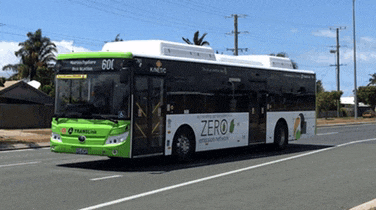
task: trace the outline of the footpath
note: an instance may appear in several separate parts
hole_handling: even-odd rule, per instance
[[[48,147],[50,146],[51,128],[47,128],[45,129],[0,129],[0,151],[9,150],[24,149],[37,148]]]
[[[51,128],[46,128],[44,129],[0,129],[0,151],[8,150],[25,149],[36,148],[49,147],[50,145],[49,143],[51,135]],[[361,124],[376,123],[376,118],[361,118],[356,119],[352,118],[335,118],[325,119],[323,118],[317,119],[317,127],[335,126],[354,125]]]

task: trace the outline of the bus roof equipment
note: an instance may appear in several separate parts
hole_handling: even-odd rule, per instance
[[[194,59],[208,61],[215,61],[219,63],[227,63],[247,65],[252,66],[281,68],[286,69],[293,69],[292,61],[288,58],[266,55],[244,55],[236,56],[215,54],[213,49],[207,46],[187,45],[189,44],[171,42],[159,40],[133,40],[131,41],[111,42],[104,45],[101,51],[108,52],[132,52],[133,55],[152,57],[156,56],[161,57],[167,56],[168,57]]]

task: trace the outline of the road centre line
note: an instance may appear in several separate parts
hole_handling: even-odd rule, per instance
[[[340,132],[331,132],[329,133],[324,133],[316,134],[317,136],[328,135],[338,134]]]
[[[107,179],[113,178],[122,177],[122,175],[112,175],[114,176],[110,176],[97,178],[90,179],[91,181],[95,181]]]
[[[100,208],[120,203],[127,201],[136,199],[147,196],[174,189],[202,182],[225,176],[234,174],[250,170],[278,163],[306,156],[322,152],[349,145],[353,144],[366,142],[371,141],[375,141],[376,138],[372,139],[359,140],[338,145],[335,146],[309,152],[302,154],[289,157],[269,162],[260,164],[239,169],[218,174],[182,183],[150,191],[139,194],[134,195],[111,201],[96,205],[84,208],[79,210],[91,210]]]
[[[36,164],[40,162],[26,162],[24,163],[20,163],[10,164],[4,165],[0,165],[0,169],[2,167],[17,166],[23,165]]]

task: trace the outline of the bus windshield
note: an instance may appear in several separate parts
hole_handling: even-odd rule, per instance
[[[111,72],[105,73],[94,73],[75,75],[72,74],[56,75],[56,95],[55,114],[59,117],[67,117],[107,119],[125,119],[130,118],[130,82],[120,82],[120,72]]]

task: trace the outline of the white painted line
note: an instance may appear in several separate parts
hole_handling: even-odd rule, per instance
[[[23,165],[36,164],[40,162],[26,162],[24,163],[20,163],[10,164],[4,165],[0,165],[0,169],[2,167],[17,166]]]
[[[360,123],[358,124],[354,124],[350,125],[346,124],[342,124],[339,126],[334,126],[337,124],[330,124],[326,126],[321,127],[317,127],[318,130],[323,129],[336,129],[340,128],[353,127],[351,128],[356,127],[371,126],[375,126],[375,124],[373,123]],[[338,123],[337,125],[339,125]]]
[[[329,132],[331,133],[326,133],[316,134],[317,136],[328,135],[338,134],[340,132]]]
[[[31,151],[31,150],[35,151],[43,149],[48,149],[48,150],[51,148],[47,147],[41,147],[43,148],[38,148],[22,149],[18,149],[20,150],[16,149],[12,150],[0,151],[0,155],[2,153],[11,153],[16,152]]]
[[[376,199],[370,201],[355,207],[354,207],[349,210],[368,210],[372,209],[376,207]]]
[[[207,177],[186,182],[179,184],[166,187],[131,196],[127,197],[96,205],[84,208],[79,210],[91,210],[100,208],[116,204],[127,201],[136,199],[150,195],[178,188],[202,182],[221,177],[238,173],[270,165],[290,160],[310,155],[333,149],[340,147],[349,145],[359,143],[370,141],[375,141],[376,138],[372,139],[360,140],[339,145],[332,147],[322,149],[309,152],[302,154],[289,157],[261,164],[235,170]]]
[[[91,181],[95,181],[107,179],[113,178],[122,177],[122,175],[112,175],[114,176],[110,176],[97,178],[90,179]]]

